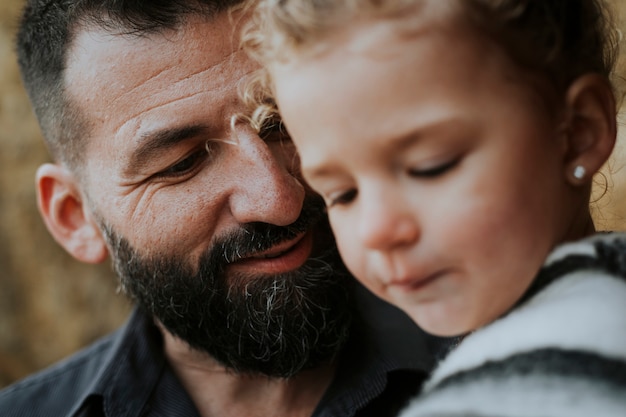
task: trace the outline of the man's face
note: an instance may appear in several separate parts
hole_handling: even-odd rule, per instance
[[[333,356],[344,337],[347,323],[345,280],[328,270],[304,285],[321,256],[323,264],[339,265],[332,243],[313,198],[305,199],[305,188],[293,174],[298,161],[292,144],[278,133],[270,133],[262,139],[244,123],[232,118],[245,111],[238,99],[238,88],[256,67],[237,47],[236,30],[226,14],[209,22],[193,18],[180,30],[142,37],[113,35],[97,29],[79,32],[69,53],[66,81],[68,97],[90,124],[81,183],[107,240],[125,288],[173,334],[240,371],[286,376]],[[287,364],[280,363],[288,353],[308,340],[311,346]],[[275,340],[263,339],[264,326],[278,326],[277,334],[296,332]],[[293,288],[308,287],[295,302]],[[262,313],[253,309],[258,305],[268,306]],[[328,328],[316,328],[328,319]],[[310,352],[323,345],[323,353]],[[318,322],[306,326],[311,316]],[[257,321],[249,320],[248,315],[257,315]]]

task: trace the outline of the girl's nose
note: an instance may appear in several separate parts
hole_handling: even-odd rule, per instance
[[[380,193],[369,195],[360,194],[362,208],[359,221],[359,236],[364,246],[374,250],[388,250],[416,243],[419,239],[420,231],[416,213],[400,198],[395,198],[387,193]]]

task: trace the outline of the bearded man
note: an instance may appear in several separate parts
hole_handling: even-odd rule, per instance
[[[239,89],[258,66],[240,49],[238,33],[247,16],[236,0],[99,0],[29,0],[24,9],[16,42],[21,74],[54,162],[40,166],[36,179],[40,213],[53,238],[80,262],[98,263],[110,258],[124,290],[138,305],[124,327],[69,359],[0,392],[1,416],[278,416],[391,416],[410,398],[433,365],[432,353],[440,342],[426,337],[396,310],[371,297],[354,282],[339,260],[320,199],[307,188],[298,175],[298,159],[292,144],[276,123],[255,131],[246,120],[246,109],[239,98]]]

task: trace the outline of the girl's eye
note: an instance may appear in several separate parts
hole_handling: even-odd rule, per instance
[[[335,195],[333,195],[328,198],[327,205],[328,208],[339,205],[345,205],[349,204],[356,198],[357,194],[357,189],[352,189],[345,192]]]
[[[460,161],[460,157],[434,167],[426,169],[409,169],[408,174],[413,177],[424,178],[434,178],[444,174],[456,166]]]
[[[198,165],[201,162],[208,157],[207,150],[201,149],[192,153],[183,159],[171,166],[165,170],[157,174],[158,177],[167,178],[172,178],[176,177],[183,176],[194,170]]]

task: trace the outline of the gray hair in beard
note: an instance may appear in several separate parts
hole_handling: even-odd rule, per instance
[[[239,229],[219,238],[201,258],[194,268],[187,259],[165,254],[145,256],[107,226],[101,224],[111,250],[113,266],[119,276],[123,290],[150,314],[160,320],[167,330],[187,343],[194,349],[205,352],[235,372],[287,378],[305,369],[309,369],[330,361],[336,356],[347,339],[351,321],[350,284],[353,282],[339,257],[326,219],[318,202],[306,201],[301,217],[292,225],[283,227],[262,223],[245,224]],[[225,274],[225,267],[232,261],[270,248],[277,244],[291,239],[312,227],[318,232],[326,230],[325,248],[296,270],[281,274],[248,276],[240,274]]]

